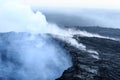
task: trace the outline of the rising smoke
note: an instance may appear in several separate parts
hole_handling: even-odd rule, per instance
[[[51,22],[56,23],[63,26],[65,25],[66,26],[85,26],[92,27],[97,26],[101,27],[114,28],[118,28],[119,30],[120,26],[120,22],[119,24],[120,18],[120,12],[119,10],[105,9],[93,9],[95,8],[91,9],[83,8],[84,9],[78,8],[72,8],[74,9],[68,8],[62,8],[56,9],[58,8],[50,9],[48,7],[48,10],[46,10],[39,8],[33,8],[33,10],[38,11],[36,10],[41,10],[46,16],[47,20]]]
[[[22,67],[16,70],[14,70],[14,67],[17,66],[7,62],[8,66],[4,65],[0,59],[0,77],[14,76],[16,80],[53,80],[61,75],[64,70],[71,66],[71,61],[68,55],[66,54],[64,49],[63,49],[52,40],[50,36],[46,35],[47,34],[51,34],[54,36],[52,37],[58,38],[62,40],[67,42],[73,46],[74,46],[80,49],[81,50],[87,51],[87,52],[96,54],[98,56],[92,55],[92,56],[97,59],[99,59],[99,53],[94,50],[87,50],[85,45],[82,44],[77,42],[73,37],[75,34],[79,34],[80,36],[87,37],[92,37],[105,38],[115,40],[117,39],[101,36],[97,34],[93,34],[83,31],[77,30],[79,31],[71,30],[64,30],[60,29],[57,25],[48,23],[46,20],[46,17],[40,12],[38,12],[34,13],[29,6],[30,5],[24,5],[17,2],[13,2],[9,1],[10,2],[5,2],[3,1],[1,5],[0,3],[0,32],[5,33],[10,32],[12,31],[17,33],[15,34],[19,34],[19,32],[23,32],[28,33],[30,34],[22,34],[21,36],[17,37],[14,36],[7,38],[10,43],[11,43],[7,48],[8,51],[14,50],[17,54],[11,54],[13,53],[8,54],[9,57],[13,56],[17,57],[14,59],[19,59],[20,61],[23,65]],[[0,38],[0,43],[3,44],[3,42]]]
[[[8,57],[9,57],[13,56],[17,58],[14,58],[20,60],[23,66],[20,68],[16,70],[16,68],[14,71],[14,67],[17,66],[10,63],[7,63],[8,66],[4,65],[5,64],[0,61],[0,77],[3,77],[3,79],[9,79],[6,77],[13,76],[14,76],[15,79],[19,80],[53,80],[61,75],[64,70],[71,66],[71,61],[69,57],[69,56],[66,55],[65,50],[64,50],[51,39],[50,36],[44,34],[47,33],[56,32],[57,26],[53,24],[51,24],[47,22],[45,17],[41,12],[33,13],[31,9],[28,5],[23,5],[17,2],[13,2],[9,1],[8,2],[4,2],[4,4],[1,4],[0,9],[0,32],[4,33],[13,31],[19,34],[19,32],[22,33],[29,33],[31,34],[27,35],[24,34],[19,37],[13,37],[7,36],[10,38],[7,38],[10,43],[11,43],[10,45],[6,47],[8,51],[14,50],[16,53],[15,55],[9,52],[7,52]],[[3,44],[2,41],[1,39],[1,44]]]

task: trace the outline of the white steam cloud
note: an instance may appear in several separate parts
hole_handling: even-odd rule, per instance
[[[8,67],[4,66],[0,60],[0,77],[6,77],[7,80],[7,75],[9,76],[12,71],[14,71],[16,75],[13,77],[17,76],[16,77],[15,79],[28,80],[53,80],[56,78],[60,77],[63,71],[69,67],[71,66],[71,62],[69,56],[66,55],[64,50],[59,46],[49,39],[50,38],[42,33],[49,33],[54,32],[56,26],[47,22],[45,16],[40,12],[35,13],[31,10],[29,6],[20,4],[21,3],[15,2],[4,2],[3,0],[3,4],[0,5],[0,32],[12,32],[10,31],[19,32],[25,32],[32,33],[29,35],[23,35],[20,37],[11,37],[10,42],[12,43],[9,47],[11,48],[7,50],[10,50],[15,49],[15,50],[18,54],[16,55],[20,55],[19,57],[21,61],[24,66],[19,71],[18,69],[16,73],[14,70],[14,66],[8,63],[9,65]],[[9,56],[14,56],[13,54],[9,54]],[[37,34],[41,34],[40,36]],[[1,42],[3,42],[2,39]]]
[[[9,3],[4,3],[4,4],[0,6],[0,23],[1,27],[0,32],[7,32],[11,31],[22,32],[29,32],[27,31],[32,32],[40,32],[38,33],[44,32],[44,29],[43,29],[46,25],[47,27],[47,23],[44,15],[40,12],[38,12],[35,14],[32,12],[29,6],[20,4],[16,2],[12,3],[13,2]]]
[[[80,49],[88,52],[92,54],[91,56],[97,59],[99,59],[99,54],[97,51],[93,50],[87,50],[85,45],[81,44],[83,43],[79,43],[72,37],[76,34],[86,37],[92,37],[105,38],[115,40],[117,39],[101,36],[97,34],[93,34],[83,31],[67,30],[63,30],[58,27],[56,26],[58,25],[48,23],[46,20],[45,16],[40,12],[38,12],[34,13],[28,5],[24,5],[17,2],[5,2],[3,1],[1,5],[0,3],[0,32],[12,32],[10,31],[19,32],[27,32],[31,34],[29,35],[23,35],[19,37],[11,37],[10,42],[13,44],[9,45],[9,46],[8,50],[15,49],[15,50],[18,54],[21,61],[24,66],[15,73],[17,77],[16,79],[18,80],[18,78],[21,80],[53,80],[61,75],[64,70],[71,66],[71,61],[68,55],[66,55],[64,50],[61,47],[51,40],[51,39],[48,35],[44,35],[47,33],[52,34],[56,39],[56,37],[65,41],[74,46]],[[12,72],[14,69],[14,65],[12,65],[8,63],[9,65],[8,67],[4,66],[0,60],[0,77],[5,77],[14,72]],[[2,42],[4,41],[0,40],[0,44],[2,44]],[[13,54],[9,54],[9,56],[14,56]],[[1,58],[1,54],[0,56]]]

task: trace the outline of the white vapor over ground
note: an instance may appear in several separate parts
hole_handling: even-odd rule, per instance
[[[53,80],[56,78],[60,77],[63,71],[69,67],[71,66],[71,61],[69,57],[61,47],[60,47],[51,40],[49,38],[46,34],[45,36],[44,33],[47,33],[54,32],[56,26],[47,22],[45,16],[40,12],[34,13],[28,5],[24,5],[19,3],[20,2],[14,2],[10,1],[6,2],[3,1],[3,4],[0,5],[0,32],[4,33],[13,31],[14,32],[26,32],[32,34],[30,35],[24,35],[19,38],[15,37],[11,37],[13,38],[9,40],[13,43],[17,45],[10,45],[10,50],[15,49],[15,50],[18,54],[15,55],[20,55],[19,57],[21,61],[24,66],[19,70],[17,70],[16,74],[14,73],[17,78],[18,78],[17,80],[19,80],[19,78],[23,80]],[[12,69],[15,73],[14,69],[14,66],[8,63],[8,66],[4,66],[0,60],[0,77],[6,77],[12,73]],[[9,54],[9,56],[14,56],[13,54]],[[37,35],[42,34],[39,36]],[[20,75],[17,75],[18,74]]]
[[[102,8],[98,9],[94,8],[91,9],[87,8],[57,8],[59,9],[55,8],[47,8],[33,7],[33,10],[40,10],[46,14],[46,16],[47,20],[52,22],[57,23],[64,26],[64,25],[69,26],[96,26],[108,28],[115,28],[120,29],[120,8],[119,10],[111,9],[106,9]]]
[[[17,2],[7,2],[9,3],[5,3],[0,6],[0,21],[1,21],[0,23],[1,27],[0,32],[7,32],[11,31],[22,32],[27,32],[25,31],[30,32],[44,32],[44,29],[43,29],[47,24],[45,17],[41,12],[38,12],[35,14],[32,12],[29,6],[20,4]]]
[[[17,44],[9,46],[11,47],[10,49],[14,48],[18,54],[21,61],[24,66],[24,67],[19,70],[18,71],[17,73],[21,75],[23,80],[53,80],[61,75],[63,71],[72,65],[71,60],[70,58],[60,46],[56,44],[50,39],[48,35],[44,35],[48,33],[54,35],[53,37],[58,37],[63,40],[78,48],[82,48],[80,49],[88,52],[94,54],[96,54],[91,56],[99,60],[99,54],[94,50],[86,50],[86,46],[82,44],[77,42],[73,37],[74,34],[79,34],[80,36],[89,37],[97,37],[101,38],[114,39],[112,38],[106,37],[95,34],[87,33],[89,32],[80,31],[68,30],[64,30],[60,29],[57,25],[48,23],[46,20],[45,16],[40,12],[38,12],[34,13],[31,9],[29,5],[24,5],[20,3],[15,1],[16,2],[10,1],[6,2],[4,1],[0,1],[3,4],[0,4],[0,32],[2,33],[14,31],[12,32],[26,32],[31,34],[29,35],[25,35],[21,36],[21,38],[12,37],[11,42]],[[8,67],[4,66],[0,61],[0,77],[5,77],[5,76],[10,74],[12,70],[13,65],[11,65],[10,63]]]

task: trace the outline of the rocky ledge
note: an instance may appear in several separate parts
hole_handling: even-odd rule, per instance
[[[120,80],[120,42],[118,41],[108,39],[93,37],[80,37],[79,35],[75,35],[74,38],[78,41],[76,42],[81,43],[85,45],[87,49],[85,50],[81,50],[73,46],[69,46],[71,45],[65,42],[60,42],[65,45],[62,45],[71,56],[72,58],[73,66],[64,71],[61,77],[55,80]],[[95,50],[93,51],[87,51],[86,50],[92,50]]]

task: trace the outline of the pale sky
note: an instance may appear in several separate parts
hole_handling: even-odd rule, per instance
[[[104,9],[102,8],[107,9],[120,9],[120,0],[21,0],[23,3],[33,5],[31,6],[36,6],[51,7],[73,7],[88,8],[100,8]]]

